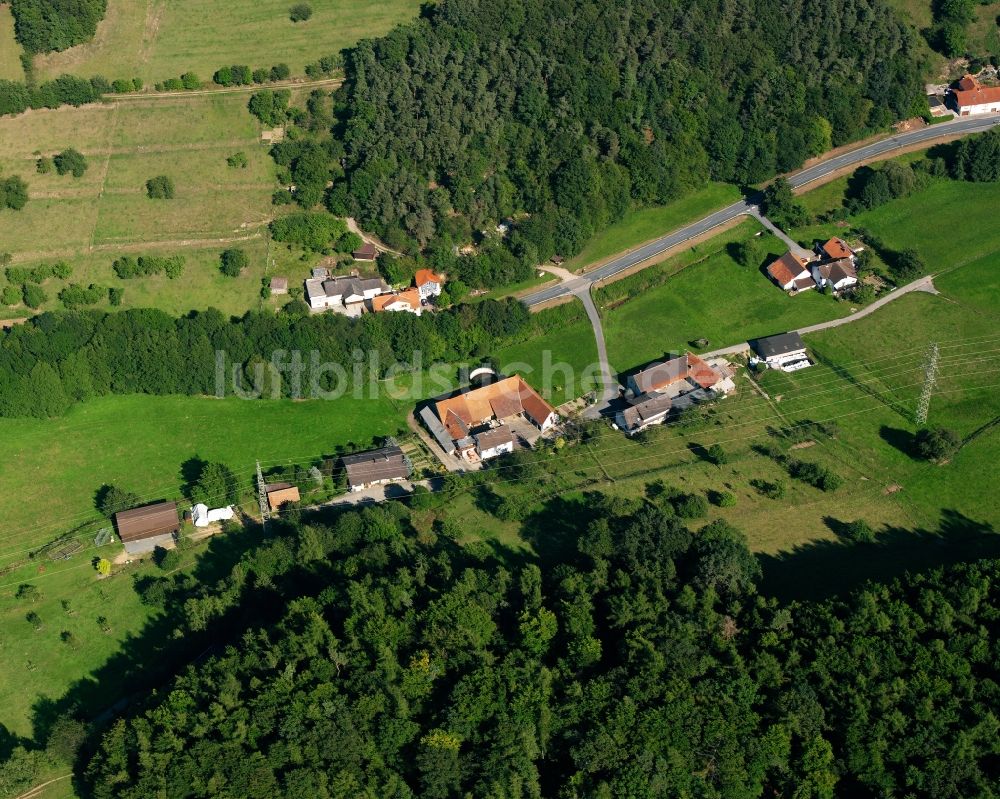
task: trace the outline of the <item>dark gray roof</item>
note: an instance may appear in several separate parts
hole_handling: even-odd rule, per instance
[[[363,295],[364,291],[377,288],[383,292],[388,291],[388,286],[379,278],[370,278],[340,277],[324,281],[322,287],[327,296],[340,296]]]
[[[502,426],[479,433],[474,436],[479,450],[490,449],[513,442],[513,436],[510,428],[506,424]]]
[[[347,473],[348,481],[351,486],[358,486],[382,480],[403,479],[409,477],[409,468],[402,451],[398,446],[380,448],[365,452],[342,456],[341,461]]]
[[[765,359],[805,349],[805,345],[798,333],[793,331],[753,340],[749,342],[752,349]]]
[[[444,427],[434,412],[431,405],[426,405],[420,410],[419,415],[421,420],[445,452],[450,454],[454,449],[453,440]]]
[[[643,394],[633,400],[632,405],[621,412],[624,421],[628,429],[632,429],[642,425],[655,417],[664,415],[669,412],[674,403],[670,396],[663,394]]]

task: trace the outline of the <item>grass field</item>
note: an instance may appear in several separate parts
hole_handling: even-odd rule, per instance
[[[266,467],[290,458],[308,459],[331,453],[338,444],[361,443],[405,429],[405,414],[411,405],[384,399],[341,398],[335,401],[249,401],[213,398],[121,396],[98,399],[73,407],[66,416],[55,420],[0,420],[0,438],[4,439],[7,456],[0,465],[0,481],[9,497],[0,508],[7,546],[0,540],[0,557],[13,558],[13,551],[39,545],[95,516],[94,493],[104,483],[118,484],[150,500],[178,496],[182,483],[181,464],[194,457],[225,462],[248,481],[256,458]]]
[[[630,211],[624,219],[592,237],[579,254],[567,260],[564,266],[573,271],[578,271],[639,245],[702,217],[718,208],[737,201],[741,196],[739,190],[730,184],[709,183],[701,189],[673,203]]]
[[[295,74],[302,74],[305,64],[354,44],[359,39],[384,34],[398,23],[416,17],[420,4],[417,0],[312,0],[313,17],[304,23],[291,23],[288,14],[291,3],[286,0],[265,0],[219,3],[212,0],[109,0],[107,13],[93,41],[62,52],[36,58],[36,68],[43,79],[67,72],[88,77],[100,73],[110,79],[140,77],[148,85],[191,70],[205,81],[222,65],[249,63],[254,68],[285,61]]]
[[[24,76],[20,58],[22,50],[14,37],[14,24],[9,5],[0,3],[0,79],[19,81],[23,80]]]
[[[597,300],[602,311],[609,356],[612,366],[620,371],[628,371],[650,360],[691,347],[690,341],[707,337],[711,349],[727,346],[750,338],[789,330],[849,314],[850,306],[813,291],[791,298],[772,284],[760,270],[742,267],[729,255],[727,243],[754,235],[755,223],[745,222],[734,231],[715,238],[654,268],[672,276],[661,284],[612,304],[598,291]],[[771,254],[779,255],[783,248],[775,238],[764,237],[764,245]],[[617,290],[613,283],[606,291],[609,295]],[[635,279],[646,279],[641,272]]]
[[[0,120],[0,171],[22,175],[29,185],[29,202],[21,212],[3,212],[3,250],[13,253],[15,264],[32,265],[65,259],[75,270],[71,282],[124,287],[126,306],[154,304],[173,313],[214,306],[236,314],[255,306],[265,268],[265,228],[274,211],[269,199],[274,187],[274,164],[259,140],[259,124],[247,113],[245,96],[196,96],[164,103],[145,101],[30,113]],[[184,254],[189,260],[183,278],[173,282],[161,277],[119,281],[111,271],[111,262],[124,251],[133,254]],[[88,169],[82,178],[36,173],[37,153],[50,155],[72,145],[88,158]],[[218,253],[227,246],[247,247],[252,265],[238,280],[227,280],[218,273]],[[163,173],[173,178],[177,192],[174,200],[151,200],[145,196],[145,180]],[[229,168],[225,159],[239,150],[249,159],[247,168]],[[45,287],[51,299],[44,308],[58,307],[59,281],[50,281]]]

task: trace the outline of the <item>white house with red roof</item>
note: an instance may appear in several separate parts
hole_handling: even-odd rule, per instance
[[[431,297],[440,296],[445,280],[444,276],[436,274],[430,269],[423,268],[416,271],[414,279],[415,286],[422,300]]]
[[[767,266],[766,272],[776,284],[785,291],[801,291],[814,288],[816,284],[811,275],[808,267],[810,260],[789,251]]]
[[[1000,113],[1000,87],[983,86],[976,77],[966,74],[953,88],[949,89],[947,100],[959,116],[965,116],[989,113]]]
[[[371,299],[371,304],[373,312],[408,312],[419,316],[422,311],[421,298],[417,289],[411,288],[401,292],[376,296]]]

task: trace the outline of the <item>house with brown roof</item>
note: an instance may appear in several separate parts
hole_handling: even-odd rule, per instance
[[[379,295],[372,298],[371,304],[373,312],[408,312],[419,316],[422,312],[421,299],[418,289],[412,288],[401,292]]]
[[[340,462],[345,471],[350,491],[355,492],[381,485],[408,479],[412,471],[409,461],[398,446],[387,446],[372,450],[342,456]]]
[[[440,295],[445,282],[444,276],[436,274],[430,269],[423,268],[416,271],[414,279],[414,283],[421,299],[427,299],[427,298]]]
[[[502,425],[474,435],[476,450],[482,460],[488,460],[513,451],[514,445],[513,433],[508,425]]]
[[[300,493],[298,487],[288,482],[280,482],[265,485],[265,494],[268,502],[269,508],[272,512],[277,511],[284,505],[288,503],[300,501]]]
[[[631,436],[653,425],[661,424],[665,421],[673,406],[673,400],[668,394],[641,394],[640,396],[628,399],[629,404],[617,412],[615,419],[619,428]]]
[[[817,246],[817,253],[821,258],[831,260],[836,260],[854,257],[855,251],[842,239],[838,237],[833,237],[824,243]]]
[[[128,554],[143,554],[151,552],[158,546],[165,546],[174,542],[176,534],[180,531],[180,524],[176,502],[161,502],[116,513],[114,519],[116,530]]]
[[[698,388],[711,389],[728,377],[720,368],[710,365],[693,353],[689,353],[661,362],[654,363],[627,378],[627,387],[633,396],[639,396],[651,393],[664,393],[676,396]]]
[[[420,414],[431,433],[441,442],[442,434],[452,441],[451,451],[461,453],[477,448],[475,436],[497,427],[499,423],[521,419],[530,422],[538,431],[545,432],[557,423],[558,417],[553,407],[519,376],[515,375],[472,389],[465,390],[455,395],[432,403],[433,414],[428,414],[426,407]],[[428,416],[440,423],[428,423]],[[444,450],[449,452],[449,447],[442,443]]]
[[[959,116],[965,116],[989,113],[1000,113],[1000,87],[985,86],[974,76],[966,74],[954,87],[948,90],[947,101]]]
[[[856,285],[858,281],[857,273],[853,258],[842,258],[832,261],[826,261],[812,266],[812,276],[817,286],[824,288],[828,286],[835,292]]]
[[[789,251],[767,266],[766,271],[773,281],[785,291],[796,292],[816,287],[808,268],[810,260]]]

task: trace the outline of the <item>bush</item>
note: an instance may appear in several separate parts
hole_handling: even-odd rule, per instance
[[[185,88],[182,80],[178,78],[168,78],[161,86],[164,91],[181,91]]]
[[[22,302],[22,292],[17,286],[11,285],[6,285],[0,293],[0,304],[11,306],[19,304]]]
[[[341,220],[322,212],[303,212],[281,217],[271,222],[270,228],[273,239],[279,242],[300,244],[303,248],[316,252],[322,252],[333,247],[347,232],[345,223]]]
[[[728,463],[728,456],[724,449],[720,444],[717,443],[712,445],[707,449],[706,454],[707,459],[712,463],[718,466]]]
[[[16,175],[14,175],[0,181],[0,210],[7,208],[14,210],[22,210],[28,200],[27,185],[23,179]]]
[[[106,296],[107,288],[92,283],[86,287],[75,283],[67,286],[59,292],[58,297],[66,308],[72,309],[98,303]]]
[[[196,90],[201,88],[202,83],[195,73],[191,72],[185,72],[180,77],[181,85],[184,90]]]
[[[710,501],[718,507],[725,508],[734,507],[737,503],[736,496],[730,492],[726,491],[714,491],[710,493]]]
[[[707,515],[709,508],[709,504],[707,500],[702,494],[685,494],[673,500],[672,504],[676,513],[680,518],[689,519],[700,518]]]
[[[772,482],[757,478],[750,480],[750,485],[761,495],[771,499],[780,499],[784,497],[785,493],[785,489],[784,484],[779,481]]]
[[[179,566],[181,557],[179,552],[175,549],[167,549],[160,546],[155,546],[152,556],[153,560],[157,567],[164,571],[171,571]]]
[[[269,71],[265,68],[260,68],[253,70],[252,75],[253,82],[258,85],[267,82],[269,75]]]
[[[955,455],[961,446],[961,439],[955,431],[945,428],[926,428],[919,431],[914,438],[914,451],[922,459],[941,462],[949,459]]]
[[[172,179],[164,174],[150,179],[146,183],[146,188],[147,194],[150,199],[173,199],[175,194],[175,188]]]
[[[891,260],[890,270],[895,280],[902,282],[907,282],[914,279],[925,271],[925,266],[917,251],[913,249],[908,249],[896,254]]]
[[[248,159],[245,153],[241,151],[238,151],[227,158],[228,167],[245,169],[248,165]]]
[[[170,279],[174,279],[182,273],[186,260],[184,256],[163,257],[147,256],[140,256],[136,258],[129,256],[123,256],[112,262],[112,268],[117,276],[121,279],[127,279],[158,274],[162,272]]]
[[[249,266],[249,258],[245,250],[237,248],[231,248],[222,252],[220,256],[220,268],[223,274],[232,277],[238,277],[243,270]]]
[[[59,175],[63,175],[70,173],[76,178],[82,177],[87,169],[87,162],[83,154],[71,148],[61,152],[54,157],[53,162],[56,170]]]
[[[280,63],[271,67],[269,77],[271,81],[287,80],[290,76],[290,69],[288,65],[284,63]]]
[[[870,543],[874,542],[876,535],[874,530],[868,523],[863,520],[857,520],[846,525],[844,532],[844,536],[850,540],[859,543]]]
[[[53,159],[50,157],[44,156],[37,159],[36,166],[36,171],[40,174],[46,174],[51,173],[54,167]]]
[[[287,111],[291,95],[290,91],[286,90],[273,91],[268,88],[252,95],[248,104],[249,112],[267,126],[279,126],[287,120]]]
[[[23,285],[22,295],[22,299],[25,305],[32,309],[38,309],[47,299],[47,295],[42,287],[34,283],[27,283]]]
[[[311,18],[313,12],[311,6],[306,3],[299,3],[292,6],[289,12],[290,20],[294,23],[305,21]]]
[[[119,307],[122,303],[124,293],[124,289],[117,287],[111,287],[108,291],[108,297],[110,305],[114,307]]]
[[[131,80],[117,79],[111,83],[111,90],[115,93],[121,94],[122,93],[127,93],[133,91],[133,85]]]
[[[97,508],[102,515],[109,519],[116,513],[136,507],[141,504],[141,499],[135,494],[113,485],[106,484],[98,490],[95,502]]]

